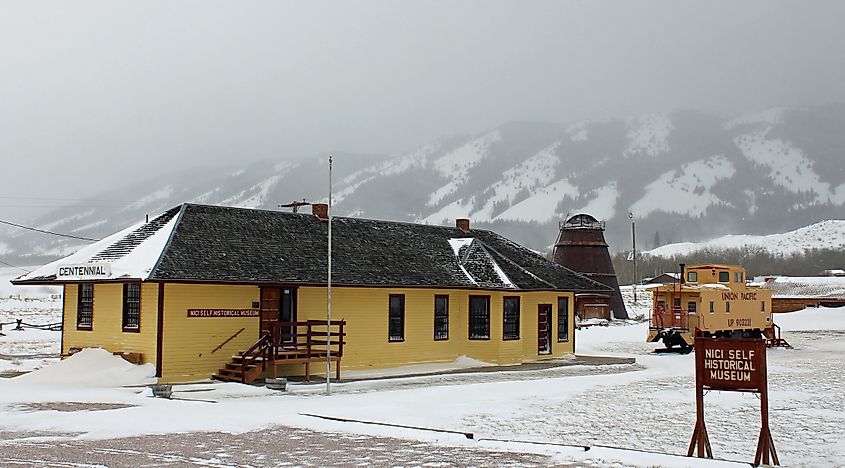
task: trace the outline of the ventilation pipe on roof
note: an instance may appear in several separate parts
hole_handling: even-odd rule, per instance
[[[467,218],[457,218],[456,221],[456,227],[465,233],[468,233],[470,230],[470,220]]]
[[[328,204],[322,203],[313,203],[312,206],[312,214],[318,218],[322,220],[328,220]]]

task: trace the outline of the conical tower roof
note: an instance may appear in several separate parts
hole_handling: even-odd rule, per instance
[[[559,264],[582,274],[613,289],[611,301],[611,307],[614,318],[627,319],[628,315],[623,302],[616,275],[604,236],[605,223],[587,214],[576,214],[560,224],[559,236],[554,249],[554,261]]]

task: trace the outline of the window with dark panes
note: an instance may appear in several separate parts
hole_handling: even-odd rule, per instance
[[[449,336],[449,296],[445,295],[435,295],[434,312],[434,340],[448,340]]]
[[[514,340],[519,339],[520,317],[520,297],[504,297],[503,308],[503,340]]]
[[[693,314],[695,314],[697,311],[697,306],[696,302],[688,302],[688,313]]]
[[[490,296],[470,296],[469,301],[469,339],[489,339],[490,335]]]
[[[389,296],[389,341],[393,342],[404,341],[404,328],[405,310],[404,303],[405,296],[393,294]]]
[[[562,342],[569,341],[569,329],[568,320],[569,302],[569,298],[565,297],[558,297],[558,342]]]
[[[719,282],[721,282],[726,283],[730,281],[730,276],[729,272],[725,271],[721,271],[723,272],[719,272]]]
[[[125,283],[123,287],[123,329],[128,330],[138,330],[140,326],[140,283]]]
[[[78,287],[77,316],[77,329],[91,329],[93,324],[93,284],[89,283],[80,283]]]

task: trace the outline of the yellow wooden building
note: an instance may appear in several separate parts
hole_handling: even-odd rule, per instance
[[[325,205],[314,205],[315,215],[192,204],[182,204],[148,222],[127,229],[13,281],[17,285],[64,285],[62,355],[87,347],[99,347],[154,364],[161,382],[177,382],[216,378],[248,382],[262,374],[297,375],[324,372],[327,351],[344,370],[380,369],[420,363],[451,362],[462,356],[504,366],[574,353],[574,293],[602,291],[606,288],[492,232],[469,228],[469,220],[458,220],[456,228],[340,217],[333,217],[332,324],[327,325],[327,224]]]

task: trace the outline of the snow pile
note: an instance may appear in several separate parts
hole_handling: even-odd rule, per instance
[[[393,377],[428,374],[437,374],[457,370],[496,366],[496,365],[462,355],[455,360],[448,362],[411,364],[406,366],[384,369],[345,371],[343,377],[353,379],[387,377]]]
[[[744,235],[729,235],[721,237],[702,243],[682,243],[668,244],[652,250],[643,252],[643,254],[666,257],[687,255],[704,248],[721,249],[730,248],[756,247],[765,249],[772,253],[787,255],[801,253],[808,249],[840,249],[845,248],[845,220],[827,220],[785,233],[762,236]]]
[[[33,372],[15,378],[14,382],[22,384],[36,384],[67,387],[113,387],[143,385],[155,383],[155,368],[152,364],[134,365],[117,356],[113,355],[105,350],[97,348],[87,348],[55,364]]]
[[[821,330],[830,331],[845,331],[845,308],[808,308],[803,310],[795,312],[773,314],[773,320],[784,332],[793,331],[817,331]]]

